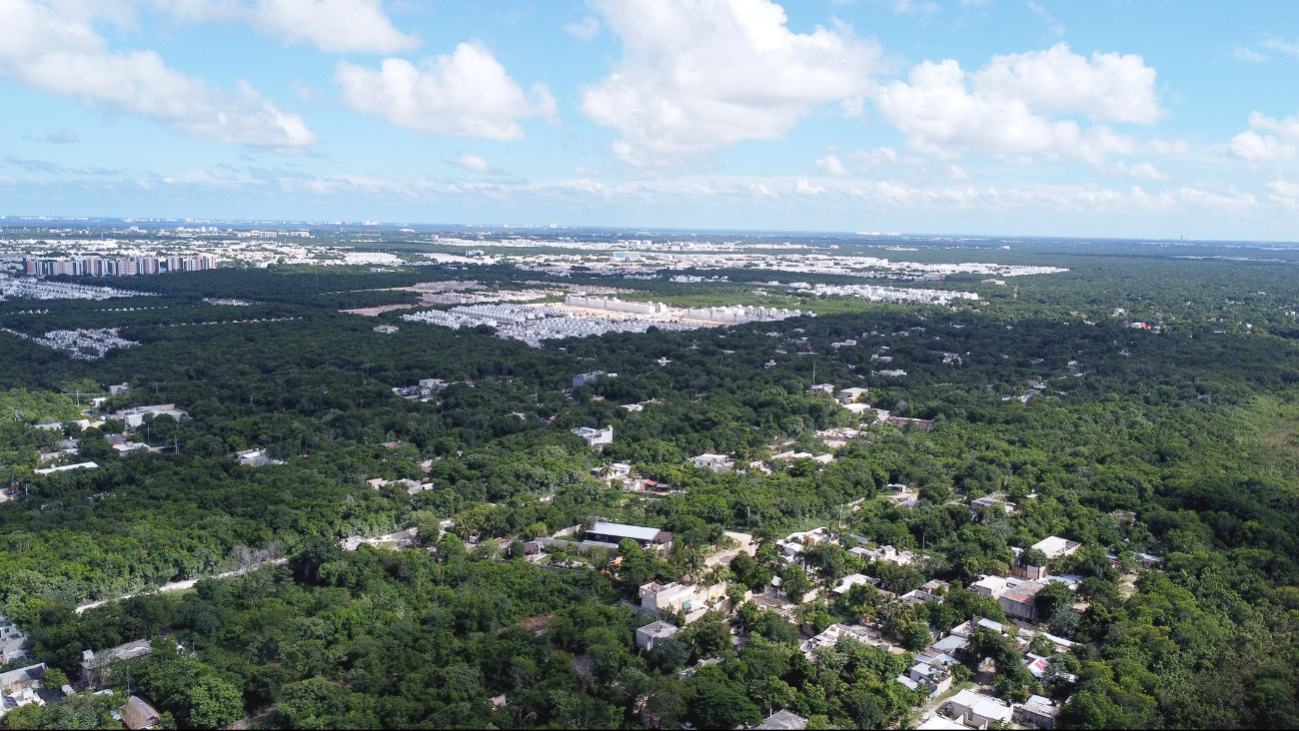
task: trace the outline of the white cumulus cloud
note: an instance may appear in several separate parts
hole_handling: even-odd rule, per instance
[[[1008,155],[1033,154],[1099,161],[1109,154],[1131,154],[1141,148],[1140,143],[1101,124],[1085,130],[1074,119],[1058,119],[1053,114],[1082,114],[1094,120],[1147,124],[1153,124],[1164,115],[1155,90],[1155,73],[1139,56],[1095,53],[1090,60],[1073,52],[1062,42],[1045,51],[997,56],[984,68],[968,75],[956,61],[924,62],[913,68],[907,81],[894,81],[880,86],[872,96],[884,117],[907,135],[910,148],[948,158],[968,152]]]
[[[1274,201],[1282,204],[1289,208],[1294,209],[1299,208],[1299,184],[1283,180],[1277,180],[1267,184],[1272,193],[1268,197]]]
[[[32,88],[77,99],[85,106],[144,116],[193,138],[279,149],[303,148],[317,141],[301,118],[284,110],[242,81],[235,92],[212,88],[202,79],[168,68],[160,56],[152,51],[108,52],[104,39],[93,30],[84,16],[61,13],[57,8],[26,0],[0,1],[0,73]]]
[[[1235,135],[1230,144],[1231,153],[1244,160],[1252,162],[1269,162],[1293,159],[1296,155],[1299,138],[1299,114],[1279,120],[1255,111],[1249,115],[1249,124],[1251,130]]]
[[[1165,116],[1155,89],[1156,70],[1145,65],[1141,55],[1095,52],[1090,59],[1072,52],[1066,43],[1059,43],[1047,50],[997,56],[985,67],[971,76],[973,85],[979,93],[992,98],[1009,98],[1021,100],[1037,110],[1084,114],[1094,119],[1151,125]]]
[[[770,140],[782,137],[818,104],[860,98],[870,87],[869,73],[875,68],[880,53],[875,45],[855,38],[847,27],[819,28],[807,35],[789,31],[783,8],[768,0],[593,0],[607,27],[622,39],[624,53],[611,74],[583,91],[581,109],[591,120],[617,130],[623,137],[613,145],[614,152],[626,163],[652,168],[694,165],[718,147],[746,140]]]
[[[280,39],[290,45],[311,45],[329,53],[391,53],[418,47],[420,39],[402,33],[394,27],[380,0],[102,0],[101,11],[120,21],[131,21],[132,5],[151,5],[170,14],[179,22],[240,22],[249,24],[261,34]],[[54,0],[67,4],[76,4],[82,0]]]
[[[842,176],[850,174],[848,170],[840,159],[832,154],[815,160],[814,164],[826,174],[834,176]]]
[[[489,174],[499,172],[480,156],[469,154],[460,154],[453,162],[454,165],[468,171]]]
[[[859,150],[847,156],[867,167],[896,164],[900,161],[897,152],[893,148],[885,147],[880,147],[871,151]]]
[[[825,187],[811,185],[807,179],[798,179],[793,192],[798,194],[817,195],[825,192]]]
[[[1120,161],[1109,167],[1109,171],[1118,176],[1144,180],[1164,180],[1169,178],[1168,174],[1158,169],[1151,162],[1144,162],[1137,164],[1130,164]]]
[[[374,70],[340,61],[333,80],[342,87],[342,101],[354,110],[382,117],[399,126],[440,135],[505,140],[521,139],[525,136],[517,120],[537,116],[548,118],[555,116],[555,102],[545,84],[533,84],[530,99],[488,49],[477,43],[460,43],[452,54],[426,59],[418,66],[402,59],[390,58],[383,61],[380,69]]]
[[[280,37],[289,43],[313,45],[326,52],[333,53],[361,52],[390,53],[417,47],[420,40],[397,31],[384,11],[380,0],[260,0],[248,13],[248,20],[255,27],[269,35]]]

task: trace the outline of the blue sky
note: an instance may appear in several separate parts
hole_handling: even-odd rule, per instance
[[[536,224],[1299,240],[1299,6],[1289,3],[1187,4],[1167,2],[843,0],[616,0],[460,3],[402,0],[0,0],[0,214]]]

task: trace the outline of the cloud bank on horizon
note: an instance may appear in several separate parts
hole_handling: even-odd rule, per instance
[[[0,126],[0,188],[8,214],[301,218],[661,226],[1291,239],[1299,208],[1299,105],[1285,80],[1299,71],[1299,7],[1260,5],[1250,17],[1222,10],[1171,18],[1166,8],[990,0],[934,2],[719,0],[591,0],[566,4],[513,0],[476,9],[431,2],[353,0],[0,0],[0,84],[11,104]]]

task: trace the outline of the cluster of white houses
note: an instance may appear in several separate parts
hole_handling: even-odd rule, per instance
[[[978,617],[936,634],[928,647],[910,654],[913,665],[895,681],[930,698],[951,692],[955,679],[954,671],[976,630],[1004,634],[1025,650],[1023,663],[1036,678],[1045,679],[1050,659],[1027,650],[1033,639],[1043,637],[1056,652],[1066,652],[1074,644],[1071,640],[1027,628],[1035,614],[1019,605],[1032,605],[1032,592],[1016,589],[1034,581],[1001,578],[1001,585],[984,576],[970,587],[986,596],[997,596],[1008,615],[1025,621],[1021,627]],[[711,611],[734,612],[729,582],[713,584],[651,582],[639,587],[639,611],[657,618],[636,630],[636,644],[647,653],[677,635],[683,627]],[[967,687],[944,699],[918,729],[984,729],[1014,724],[1051,729],[1065,702],[1037,694],[1018,704]],[[881,626],[833,624],[799,645],[809,662],[817,663],[822,649],[832,648],[845,639],[863,643],[896,654],[909,654],[886,639]],[[654,528],[599,522],[586,529],[586,541],[610,548],[629,538],[645,548],[669,550],[672,535]],[[879,589],[880,580],[860,574],[846,576],[830,592],[832,600],[863,584],[873,585],[892,602],[914,605],[943,600],[951,585],[936,579],[900,596]],[[775,542],[787,564],[797,562],[805,549],[840,539],[824,528],[795,533]],[[856,546],[849,551],[864,560],[906,565],[920,558],[913,552],[889,546]],[[1054,560],[1075,552],[1081,544],[1051,536],[1032,546]],[[755,728],[806,728],[807,720],[785,709]],[[776,589],[759,599],[769,606],[782,604],[781,593]],[[721,661],[713,657],[679,673],[684,678],[700,666]],[[793,622],[792,603],[785,598],[783,611]],[[755,596],[746,588],[744,602]],[[1031,573],[1046,567],[1024,567]],[[743,550],[754,549],[750,541]]]

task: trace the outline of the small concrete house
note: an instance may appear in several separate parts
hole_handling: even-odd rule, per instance
[[[1053,729],[1056,718],[1062,707],[1060,701],[1037,695],[1033,695],[1024,703],[1013,708],[1013,717],[1015,721],[1042,729]]]
[[[97,653],[91,650],[83,650],[83,661],[81,665],[82,681],[88,689],[97,688],[113,662],[145,657],[150,654],[152,650],[151,643],[147,640],[138,640],[133,642],[126,643]]]
[[[975,728],[988,728],[999,723],[1009,724],[1013,715],[1012,707],[1006,701],[965,688],[951,698],[944,707],[958,721]]]
[[[673,636],[681,630],[671,623],[663,621],[655,621],[636,630],[636,640],[638,647],[646,651],[652,651],[657,643]]]

